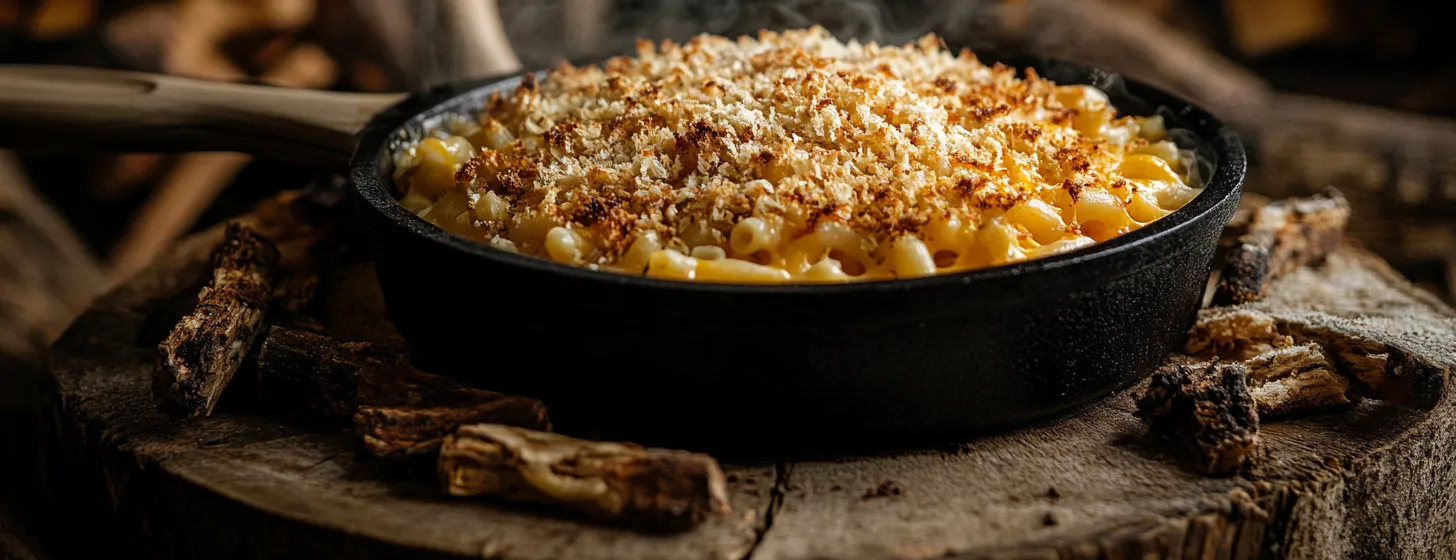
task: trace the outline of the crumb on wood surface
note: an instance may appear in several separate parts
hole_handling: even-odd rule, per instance
[[[867,499],[879,498],[895,496],[899,496],[903,494],[903,489],[896,481],[887,479],[881,481],[874,487],[866,491],[862,498]]]

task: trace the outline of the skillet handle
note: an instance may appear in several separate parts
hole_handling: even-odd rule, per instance
[[[355,148],[356,136],[372,116],[404,98],[403,94],[356,94],[213,82],[186,78],[83,67],[0,65],[0,148],[37,151],[72,151],[83,149],[106,152],[236,151],[298,163],[343,165]]]

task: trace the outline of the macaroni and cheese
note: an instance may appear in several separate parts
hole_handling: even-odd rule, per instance
[[[403,206],[451,232],[507,250],[589,268],[671,279],[747,283],[832,282],[926,276],[1016,262],[1079,249],[1135,230],[1176,210],[1197,195],[1193,157],[1169,140],[1161,117],[1117,117],[1105,94],[1090,86],[1054,84],[1027,70],[1023,79],[1013,68],[982,64],[968,50],[952,55],[934,35],[902,47],[840,42],[820,28],[731,39],[704,35],[683,44],[639,42],[638,56],[613,58],[600,67],[560,66],[539,82],[529,75],[511,93],[491,97],[477,121],[460,124],[397,152],[395,177]]]

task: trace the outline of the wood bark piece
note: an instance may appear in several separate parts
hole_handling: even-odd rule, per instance
[[[1147,389],[1138,400],[1136,415],[1148,424],[1151,433],[1190,448],[1200,470],[1211,475],[1231,474],[1251,465],[1259,446],[1259,420],[1254,399],[1249,390],[1248,372],[1241,363],[1215,363],[1203,364],[1171,364],[1155,372]]]
[[[1267,287],[1269,280],[1288,273],[1302,266],[1318,263],[1342,242],[1344,229],[1350,214],[1349,204],[1338,191],[1331,190],[1315,197],[1274,202],[1254,210],[1247,224],[1247,229],[1227,256],[1212,302],[1216,306],[1234,305],[1258,299]]]
[[[432,453],[438,448],[442,439],[464,424],[497,423],[537,430],[551,430],[546,407],[538,400],[476,389],[445,377],[429,374],[414,368],[406,357],[393,350],[365,342],[346,343],[312,332],[273,327],[259,352],[259,387],[275,402],[293,405],[315,416],[340,422],[351,422],[356,426],[368,451],[379,457],[399,457]]]
[[[1421,558],[1449,547],[1456,519],[1430,512],[1456,511],[1456,463],[1440,459],[1456,450],[1456,409],[1449,394],[1430,412],[1366,399],[1333,412],[1262,425],[1263,462],[1240,477],[1208,477],[1193,471],[1167,446],[1148,443],[1145,426],[1133,416],[1135,387],[1061,418],[943,448],[824,458],[739,458],[757,466],[724,465],[732,515],[714,516],[691,532],[652,536],[482,500],[444,500],[435,486],[358,452],[358,441],[347,433],[232,412],[180,423],[147,407],[151,356],[139,329],[157,300],[207,278],[207,254],[222,232],[210,231],[184,245],[86,313],[56,345],[50,366],[53,377],[48,487],[74,520],[96,530],[65,545],[84,548],[70,558],[120,554],[149,557],[208,557],[223,549],[238,557],[421,558],[490,557],[505,560],[648,558],[767,560],[901,558]],[[1264,299],[1247,305],[1268,313],[1304,310],[1350,321],[1340,327],[1378,333],[1446,368],[1456,364],[1456,313],[1366,253],[1344,248],[1317,267],[1305,267],[1273,281]],[[371,268],[353,265],[325,270],[318,291],[320,319],[329,333],[389,333],[357,323],[385,317]],[[889,479],[902,489],[901,495],[865,500],[862,494]]]
[[[1249,371],[1251,390],[1261,421],[1268,421],[1345,406],[1357,400],[1351,396],[1350,382],[1338,373],[1333,362],[1318,344],[1310,343],[1273,350],[1246,360],[1244,364]]]
[[[1251,306],[1202,310],[1184,350],[1190,353],[1233,360],[1263,360],[1269,372],[1296,366],[1307,369],[1333,371],[1343,377],[1352,397],[1372,398],[1400,405],[1430,409],[1442,400],[1449,384],[1450,368],[1434,361],[1432,357],[1453,349],[1431,344],[1428,340],[1406,336],[1369,321],[1348,319],[1317,311],[1292,307],[1259,308]],[[1330,387],[1331,380],[1317,381],[1311,378],[1309,388]],[[1293,360],[1295,364],[1277,364],[1280,357]]]
[[[712,515],[731,512],[726,495],[726,479],[716,460],[707,455],[660,449],[646,449],[633,444],[587,441],[550,433],[492,424],[462,425],[455,434],[446,438],[440,449],[438,464],[440,480],[445,492],[454,496],[485,496],[512,501],[547,503],[572,508],[598,518],[650,531],[680,531],[696,526]]]
[[[247,226],[233,222],[227,226],[225,239],[215,252],[212,282],[199,296],[196,310],[182,319],[159,347],[153,387],[161,409],[169,413],[191,417],[210,415],[221,394],[236,372],[260,331],[272,290],[273,279],[278,259],[277,250],[272,243]]]

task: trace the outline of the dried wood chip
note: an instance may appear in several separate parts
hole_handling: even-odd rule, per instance
[[[235,374],[260,331],[272,292],[273,277],[278,263],[278,252],[271,242],[246,225],[235,223],[228,225],[223,243],[214,251],[214,266],[212,282],[200,292],[196,309],[181,320],[158,348],[159,355],[153,379],[153,392],[160,402],[160,409],[171,414],[192,417],[210,415],[223,390]]]
[[[1339,192],[1332,189],[1318,196],[1275,201],[1252,211],[1246,225],[1236,223],[1235,228],[1246,227],[1246,231],[1228,252],[1213,299],[1213,305],[1224,306],[1250,302],[1262,297],[1270,280],[1288,273],[1302,266],[1319,263],[1341,243],[1350,212],[1349,204]]]
[[[712,515],[729,513],[725,477],[716,460],[706,455],[678,451],[644,448],[635,444],[585,441],[555,434],[493,424],[463,425],[456,434],[446,438],[439,453],[439,476],[445,492],[454,496],[487,496],[509,501],[545,503],[568,507],[601,519],[651,531],[676,531],[693,527]]]
[[[443,438],[464,424],[483,423],[504,424],[538,430],[551,430],[545,406],[538,400],[477,389],[451,379],[419,371],[402,352],[365,343],[342,342],[315,332],[272,327],[259,355],[258,379],[261,391],[275,402],[292,405],[313,416],[338,422],[352,422],[359,431],[368,451],[380,457],[398,457],[434,453]]]
[[[1292,396],[1284,390],[1299,387],[1299,399],[1275,406],[1271,401],[1268,405],[1286,414],[1296,412],[1292,405],[1306,411],[1340,403],[1330,392],[1339,385],[1345,387],[1345,401],[1364,397],[1424,409],[1433,408],[1444,395],[1450,373],[1448,369],[1422,356],[1434,355],[1435,349],[1418,349],[1409,341],[1396,339],[1379,328],[1372,327],[1372,320],[1354,321],[1315,311],[1293,309],[1264,311],[1241,307],[1208,309],[1201,312],[1184,350],[1192,355],[1229,360],[1242,360],[1251,370],[1256,392]],[[1263,392],[1258,386],[1282,376],[1285,387],[1272,387]],[[1341,379],[1336,380],[1321,372],[1337,374]]]
[[[1252,466],[1259,444],[1256,404],[1249,390],[1247,370],[1242,364],[1213,362],[1205,364],[1169,364],[1155,373],[1148,388],[1138,400],[1135,414],[1148,424],[1151,433],[1188,447],[1201,471],[1211,475],[1227,475]]]
[[[1249,372],[1252,395],[1256,403],[1261,422],[1342,407],[1353,402],[1348,381],[1337,373],[1331,361],[1318,344],[1308,343],[1272,350],[1242,362]]]

